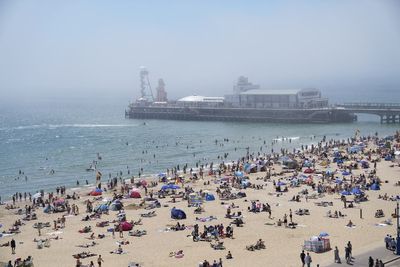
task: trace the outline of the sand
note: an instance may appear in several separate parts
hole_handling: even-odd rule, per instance
[[[150,218],[142,218],[143,224],[133,228],[147,230],[147,235],[140,237],[133,237],[124,232],[124,238],[119,238],[119,234],[115,232],[115,238],[104,228],[96,227],[96,222],[115,219],[117,212],[111,211],[99,220],[84,222],[80,220],[86,215],[84,201],[94,197],[86,196],[87,191],[79,191],[81,199],[71,202],[79,205],[80,214],[76,216],[70,215],[66,217],[66,227],[58,230],[56,234],[51,235],[54,220],[61,217],[62,213],[46,214],[41,209],[37,209],[38,220],[28,221],[21,228],[21,233],[13,236],[0,238],[0,245],[14,238],[17,242],[16,254],[12,256],[10,247],[0,247],[0,262],[13,261],[17,258],[25,258],[29,255],[33,257],[35,266],[45,267],[50,266],[75,266],[76,261],[71,255],[84,251],[89,251],[101,255],[104,260],[103,266],[128,266],[128,262],[137,262],[145,266],[197,266],[204,260],[212,261],[221,258],[225,266],[275,266],[296,267],[301,266],[299,256],[305,241],[323,231],[328,232],[332,248],[338,245],[342,259],[344,255],[344,247],[349,240],[353,245],[353,254],[362,253],[378,246],[384,246],[383,239],[387,233],[395,235],[395,226],[375,226],[394,213],[396,202],[378,199],[379,194],[397,195],[400,191],[394,184],[400,178],[400,166],[389,167],[394,163],[382,160],[377,166],[377,176],[388,183],[383,183],[380,191],[366,191],[369,201],[358,204],[353,208],[344,209],[339,194],[326,194],[323,198],[306,200],[302,198],[300,203],[289,201],[295,194],[306,188],[310,191],[311,187],[304,185],[293,188],[289,188],[289,192],[277,197],[272,182],[265,182],[256,178],[265,176],[265,172],[250,174],[250,182],[257,184],[264,184],[264,190],[246,189],[247,197],[230,201],[239,207],[231,212],[243,211],[245,227],[234,227],[234,239],[222,239],[227,250],[213,250],[208,242],[193,242],[190,236],[191,230],[164,232],[166,226],[178,222],[170,218],[170,211],[172,207],[182,208],[186,213],[188,218],[179,222],[188,226],[198,223],[201,232],[204,225],[229,224],[232,220],[225,218],[226,209],[215,193],[216,186],[213,182],[216,176],[208,176],[191,185],[195,190],[208,189],[216,195],[216,201],[207,201],[204,205],[205,212],[201,214],[194,214],[194,208],[188,208],[187,202],[177,199],[177,203],[170,203],[170,197],[160,200],[161,204],[170,206],[155,209],[157,216]],[[51,227],[42,229],[42,238],[59,236],[59,240],[52,240],[49,248],[37,249],[33,238],[38,238],[38,231],[31,226],[38,221],[51,223]],[[22,216],[14,215],[15,210],[6,210],[1,205],[0,214],[1,231],[10,228],[15,220]],[[268,219],[267,212],[253,213],[247,211],[251,200],[258,200],[264,203],[268,202],[272,207],[272,215],[274,219]],[[77,245],[89,243],[90,233],[82,234],[77,231],[90,224],[95,234],[105,234],[106,238],[93,240],[99,245],[85,249],[76,247]],[[285,214],[289,214],[289,209],[293,210],[293,221],[299,224],[296,230],[267,224],[274,223]],[[318,262],[322,266],[333,263],[333,250],[322,253],[310,253],[315,267]],[[246,245],[254,244],[261,237],[267,245],[265,250],[249,251],[245,249]],[[139,220],[140,214],[148,211],[141,209],[136,210],[126,209],[127,220]],[[126,254],[118,255],[109,253],[118,247],[116,241],[127,240],[130,244],[122,246]],[[336,219],[326,217],[327,210],[338,210],[348,216]],[[210,222],[196,222],[195,217],[214,216],[218,219]],[[336,164],[332,163],[327,167],[317,165],[315,169],[323,171],[337,169]],[[333,201],[333,207],[318,207],[314,202],[323,201]],[[298,216],[294,213],[299,208],[310,209],[310,215]],[[184,258],[170,257],[168,253],[183,250]],[[123,199],[124,206],[134,203],[139,204],[140,199]],[[383,209],[385,218],[374,218],[376,209]],[[82,259],[83,264],[88,265],[91,259],[96,263],[97,257]],[[345,226],[351,218],[356,227],[350,228]],[[228,249],[232,254],[234,259],[225,259]],[[362,169],[353,170],[354,176],[366,171]],[[281,172],[281,167],[275,164],[273,172]],[[291,174],[271,177],[276,180]],[[210,185],[203,185],[203,181],[210,181]],[[109,197],[113,196],[110,192],[102,195]],[[363,219],[360,219],[360,208],[362,208]],[[22,209],[25,203],[17,203]],[[141,189],[142,197],[145,191]]]

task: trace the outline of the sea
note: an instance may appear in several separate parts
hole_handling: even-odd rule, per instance
[[[329,139],[345,139],[354,136],[356,129],[363,135],[373,135],[377,133],[381,136],[391,135],[400,128],[398,124],[380,124],[378,116],[359,115],[359,120],[354,123],[320,124],[299,124],[193,121],[141,120],[126,119],[123,115],[128,103],[124,101],[105,102],[83,100],[75,101],[52,101],[48,100],[19,103],[6,103],[0,106],[0,195],[4,201],[17,192],[29,192],[33,194],[39,190],[54,191],[56,187],[61,185],[72,188],[85,185],[87,180],[90,185],[95,182],[95,172],[86,170],[97,160],[96,168],[103,174],[103,181],[116,176],[121,172],[124,178],[132,176],[138,177],[139,172],[148,179],[156,178],[158,174],[179,165],[181,170],[185,164],[193,168],[200,164],[236,160],[245,155],[247,151],[258,153],[267,153],[285,148],[289,150],[320,141],[324,136]]]

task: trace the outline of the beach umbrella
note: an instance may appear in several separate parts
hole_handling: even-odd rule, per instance
[[[343,176],[347,176],[351,174],[351,173],[347,171],[343,171],[342,174]]]
[[[141,179],[140,184],[145,187],[146,185],[147,187],[147,183],[148,184],[146,180],[142,180]]]
[[[158,177],[166,177],[166,173],[160,173],[159,172]]]
[[[343,182],[343,181],[337,178],[335,181],[335,183],[340,184],[344,183]]]
[[[333,174],[333,171],[332,170],[328,170],[327,169],[326,174],[329,175]]]
[[[326,232],[321,232],[319,235],[319,237],[326,237],[330,235]]]

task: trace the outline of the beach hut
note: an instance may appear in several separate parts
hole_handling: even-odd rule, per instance
[[[172,207],[171,214],[171,218],[174,219],[180,220],[182,219],[186,219],[186,215],[184,211],[180,209],[176,209],[175,206],[173,209]]]
[[[372,184],[370,188],[372,190],[376,190],[374,191],[380,190],[380,188],[379,184],[375,183],[373,184]]]
[[[93,196],[97,196],[102,195],[102,191],[103,193],[102,189],[98,188],[97,188],[89,193],[91,194],[89,195]]]

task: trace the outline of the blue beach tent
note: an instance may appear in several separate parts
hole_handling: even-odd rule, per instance
[[[345,191],[345,190],[341,192],[341,195],[350,195],[352,194],[348,191]]]
[[[186,219],[186,215],[184,211],[179,209],[177,209],[174,207],[173,209],[172,207],[171,214],[171,218],[174,219],[180,220],[182,219]]]
[[[379,184],[375,183],[373,184],[372,184],[370,188],[372,190],[376,190],[374,191],[379,190],[380,190],[380,188]]]
[[[215,196],[212,194],[207,194],[205,198],[207,202],[208,201],[214,201],[215,200]]]

